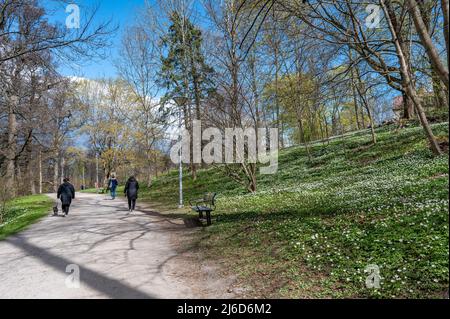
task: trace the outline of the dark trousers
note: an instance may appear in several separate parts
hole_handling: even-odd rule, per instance
[[[136,199],[132,199],[128,198],[128,205],[129,209],[134,210],[136,205]]]
[[[69,212],[70,205],[65,204],[67,205],[62,204],[62,210],[64,214],[65,212],[66,216]]]

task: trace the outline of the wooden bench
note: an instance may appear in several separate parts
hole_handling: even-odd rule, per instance
[[[215,199],[217,194],[215,193],[205,193],[202,199],[193,200],[189,202],[191,207],[195,212],[199,213],[199,219],[203,219],[203,214],[206,213],[207,225],[211,225],[211,212],[215,210]]]

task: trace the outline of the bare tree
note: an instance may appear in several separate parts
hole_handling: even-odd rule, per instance
[[[162,139],[167,128],[170,123],[168,120],[168,113],[164,106],[160,104],[158,97],[160,92],[160,88],[157,82],[158,72],[160,68],[160,53],[158,47],[159,40],[151,35],[153,30],[137,25],[128,30],[122,41],[122,51],[121,58],[117,63],[117,67],[121,76],[129,83],[133,91],[137,108],[132,113],[127,110],[123,110],[125,116],[128,116],[136,130],[142,133],[142,138],[138,142],[145,154],[147,162],[147,185],[151,186],[152,176],[158,174],[158,170],[156,152],[155,148],[157,141]]]
[[[84,10],[86,13],[80,28],[68,28],[50,24],[47,20],[45,10],[39,6],[38,1],[34,0],[4,0],[0,2],[0,64],[36,52],[52,50],[61,57],[72,59],[78,57],[94,56],[98,55],[98,49],[104,48],[108,43],[108,37],[117,29],[111,25],[111,20],[98,25],[94,25],[94,18],[97,14],[98,6],[92,10]],[[23,45],[22,39],[27,38],[27,45]]]

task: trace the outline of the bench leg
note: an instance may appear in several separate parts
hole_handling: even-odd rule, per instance
[[[206,213],[207,217],[207,224],[208,226],[211,225],[211,212],[207,211]]]
[[[199,211],[199,219],[203,219],[203,212],[201,211]]]

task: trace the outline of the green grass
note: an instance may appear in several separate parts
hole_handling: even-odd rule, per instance
[[[87,189],[84,190],[78,192],[82,193],[93,194],[97,194],[97,192],[98,192],[96,188],[91,188]],[[116,191],[117,195],[119,196],[123,195],[123,192],[124,186],[119,186]],[[109,191],[107,192],[103,192],[102,194],[108,193],[109,195]]]
[[[50,198],[44,195],[33,195],[31,196],[20,197],[7,202],[4,214],[0,224],[0,240],[1,240],[24,229],[37,221],[41,218],[49,214],[49,213],[54,202]]]
[[[97,189],[95,188],[89,188],[91,189],[87,189],[79,191],[81,193],[88,193],[92,194],[97,193]]]
[[[371,146],[368,133],[360,133],[332,141],[329,145],[315,144],[312,150],[314,161],[308,162],[304,147],[294,147],[281,151],[279,161],[279,170],[276,175],[258,176],[258,193],[250,195],[224,175],[220,167],[201,171],[196,182],[186,175],[184,185],[186,198],[197,198],[207,191],[219,192],[217,211],[213,214],[219,218],[212,226],[199,232],[199,247],[207,257],[220,261],[228,271],[238,274],[242,284],[250,287],[249,296],[276,297],[310,297],[415,298],[441,298],[449,287],[449,222],[448,207],[449,199],[448,154],[437,157],[432,157],[420,126],[397,131],[392,128],[378,129],[378,145]],[[146,200],[175,208],[178,197],[177,173],[173,172],[156,180],[150,190],[141,193]],[[381,289],[366,289],[365,282],[367,275],[364,271],[371,263],[380,267]],[[434,125],[433,130],[440,140],[448,140],[448,123]]]

